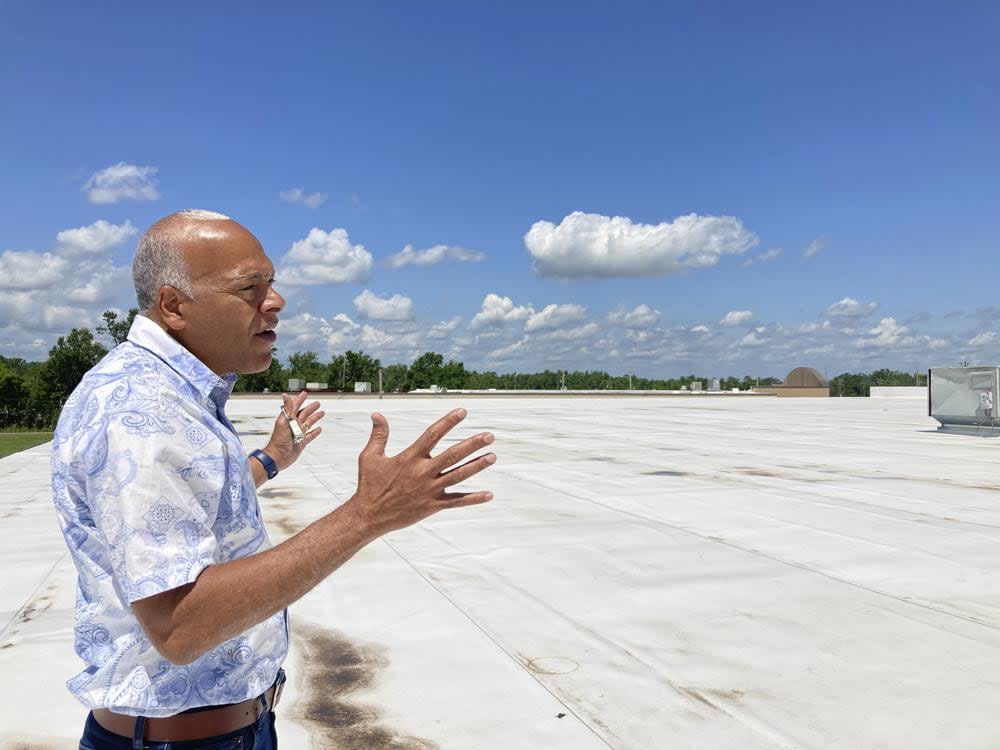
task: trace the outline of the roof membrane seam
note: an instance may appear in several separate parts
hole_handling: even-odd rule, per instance
[[[668,522],[610,506],[593,499],[575,495],[564,490],[550,487],[535,479],[520,477],[523,481],[531,482],[547,489],[559,492],[565,495],[656,526],[661,526],[690,535],[710,543],[719,544],[742,551],[751,555],[811,573],[845,585],[877,595],[895,600],[905,605],[915,606],[977,625],[1000,631],[1000,625],[987,622],[957,613],[948,611],[934,606],[873,588],[794,561],[788,560],[737,544],[733,542],[712,537],[684,527],[675,525]]]
[[[450,596],[438,586],[415,565],[394,545],[387,538],[383,537],[382,541],[417,575],[439,595],[443,598],[463,616],[481,633],[488,639],[525,674],[543,689],[571,715],[575,718],[599,740],[610,749],[614,747],[588,722],[551,690],[532,672],[506,649],[479,623]]]

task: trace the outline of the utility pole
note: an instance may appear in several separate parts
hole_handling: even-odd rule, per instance
[[[383,397],[383,371],[380,367],[378,374],[379,390],[379,399],[381,400]]]
[[[629,389],[631,392],[632,388],[632,376],[630,373],[629,378]]]

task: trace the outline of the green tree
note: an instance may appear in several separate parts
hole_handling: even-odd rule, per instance
[[[23,376],[0,363],[0,427],[5,428],[22,423],[26,416],[25,411],[27,398],[29,394],[28,388]]]
[[[56,344],[50,349],[48,360],[38,369],[30,384],[29,406],[32,412],[30,422],[51,424],[55,419],[62,404],[87,372],[107,353],[107,349],[94,339],[92,332],[85,328],[74,328],[69,334],[58,338]]]
[[[438,375],[439,383],[442,387],[456,390],[466,388],[467,374],[464,364],[460,361],[454,360],[450,360],[440,368]]]
[[[18,357],[7,357],[0,355],[0,366],[4,367],[10,371],[22,376],[26,375],[28,371],[40,365],[42,363],[28,362],[22,358]]]
[[[327,374],[327,367],[320,363],[317,353],[311,351],[297,352],[288,357],[288,369],[289,377],[302,379],[308,382],[323,382]]]
[[[258,373],[242,375],[237,379],[234,391],[239,392],[281,392],[286,389],[288,380],[288,373],[282,366],[276,354],[276,349],[272,348],[272,359],[268,369]]]
[[[344,386],[347,391],[353,391],[355,382],[367,382],[371,384],[374,391],[378,386],[378,373],[381,368],[381,362],[362,352],[355,352],[348,350],[344,355],[346,366],[345,370],[347,377]]]
[[[843,396],[855,397],[868,396],[871,383],[869,374],[860,373],[843,373],[830,380],[831,395],[840,397]]]
[[[426,388],[432,385],[440,385],[441,375],[444,363],[444,359],[441,354],[434,352],[426,352],[416,359],[410,366],[408,376],[408,389]]]
[[[383,390],[388,393],[397,392],[402,392],[407,390],[408,366],[401,364],[392,364],[383,368]],[[377,378],[373,385],[373,390],[377,388]]]
[[[110,336],[116,346],[123,343],[126,339],[135,317],[138,313],[138,308],[130,308],[125,318],[121,320],[118,319],[118,313],[111,310],[106,310],[102,315],[103,320],[105,321],[104,325],[99,325],[96,329],[98,334]]]

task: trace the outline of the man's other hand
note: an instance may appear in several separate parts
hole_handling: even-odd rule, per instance
[[[449,488],[459,484],[491,466],[496,460],[495,454],[489,453],[461,463],[477,450],[491,444],[495,438],[489,433],[481,433],[450,447],[435,457],[430,453],[443,437],[466,417],[465,409],[456,409],[434,423],[407,449],[392,457],[384,455],[390,427],[383,415],[374,412],[371,437],[359,458],[358,490],[349,502],[362,523],[377,535],[409,526],[443,509],[468,506],[488,502],[494,495],[487,491],[465,492],[448,492]]]
[[[285,470],[297,460],[304,450],[323,430],[317,424],[325,417],[325,412],[320,409],[320,404],[317,400],[306,405],[307,392],[303,391],[293,397],[288,394],[282,394],[282,401],[285,413],[296,420],[304,433],[303,439],[299,443],[294,442],[292,429],[284,414],[278,413],[270,440],[264,450],[277,464],[279,470]]]

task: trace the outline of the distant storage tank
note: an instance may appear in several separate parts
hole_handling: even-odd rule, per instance
[[[305,385],[305,389],[308,391],[319,391],[328,389],[328,383],[322,382],[307,382]]]
[[[710,380],[709,389],[711,391],[721,391],[720,378],[713,378]]]
[[[1000,420],[997,416],[997,406],[1000,402],[1000,368],[993,366],[933,368],[928,371],[928,414],[940,423],[940,430],[982,433],[985,428],[989,434],[1000,434]]]
[[[368,393],[372,392],[371,382],[363,382],[359,381],[354,383],[354,391],[357,393]]]
[[[696,380],[691,382],[691,391],[695,392],[699,392],[703,390],[703,384],[701,380]]]
[[[288,387],[289,391],[300,391],[304,389],[306,384],[304,379],[296,378],[290,378],[288,382]]]

